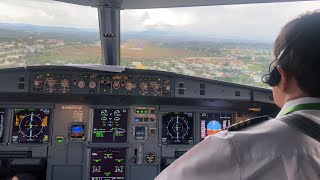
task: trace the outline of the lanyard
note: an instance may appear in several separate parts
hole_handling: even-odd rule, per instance
[[[287,115],[293,112],[301,110],[320,110],[320,103],[310,103],[306,104],[302,104],[288,108],[288,109],[282,114]]]

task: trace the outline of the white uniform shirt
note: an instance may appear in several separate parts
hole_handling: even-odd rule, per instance
[[[313,98],[307,97],[290,101],[286,103],[276,118],[245,129],[240,131],[224,131],[212,136],[209,136],[203,141],[190,150],[164,170],[155,180],[320,180],[320,143],[308,136],[296,130],[279,120],[286,109],[299,104],[314,103],[320,103],[320,98]],[[303,110],[294,112],[303,115],[320,124],[320,110]]]

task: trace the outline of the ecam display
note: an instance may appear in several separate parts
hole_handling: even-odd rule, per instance
[[[128,114],[128,110],[126,109],[95,109],[94,112],[93,121],[92,142],[103,143],[125,143],[127,140],[127,128]]]
[[[125,179],[125,169],[126,149],[124,148],[92,148],[91,151],[91,156],[90,165],[91,169],[90,172],[90,180],[121,180]]]

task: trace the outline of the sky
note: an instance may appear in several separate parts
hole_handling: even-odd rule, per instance
[[[133,10],[121,10],[121,32],[162,31],[172,33],[178,33],[195,36],[197,35],[214,37],[233,38],[239,38],[252,40],[255,39],[263,41],[272,41],[285,23],[303,13],[315,10],[320,9],[320,1],[311,1],[307,2],[296,2],[284,3],[262,4],[238,5],[197,7],[157,9]],[[98,29],[98,14],[96,8],[70,4],[48,0],[0,0],[0,23],[20,23],[46,26],[69,27]]]

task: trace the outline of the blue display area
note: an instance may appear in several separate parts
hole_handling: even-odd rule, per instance
[[[222,129],[222,125],[217,121],[215,120],[210,121],[207,125],[207,130],[216,130],[214,131],[218,130],[221,130]]]
[[[83,131],[83,127],[81,125],[77,125],[77,126],[72,127],[72,133],[82,133]]]

